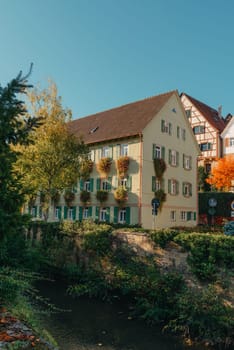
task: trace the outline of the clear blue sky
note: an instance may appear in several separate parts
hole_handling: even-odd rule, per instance
[[[0,0],[0,84],[3,86],[21,70],[26,73],[32,61],[35,64],[30,79],[31,83],[45,87],[49,77],[57,84],[59,93],[62,97],[64,107],[69,107],[73,112],[73,118],[84,116],[161,93],[176,89],[180,92],[185,92],[215,108],[222,104],[224,116],[229,112],[234,114],[234,27],[233,22],[234,0],[78,0]]]

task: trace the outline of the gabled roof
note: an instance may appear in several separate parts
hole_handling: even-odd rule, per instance
[[[85,143],[89,144],[133,136],[140,135],[145,127],[162,108],[168,100],[173,94],[178,94],[177,91],[171,91],[166,93],[128,104],[92,115],[71,121],[68,125],[70,131],[77,136],[82,136]]]
[[[226,124],[224,129],[222,133],[221,134],[222,137],[226,137],[225,136],[228,131],[234,124],[234,117],[232,116]]]
[[[182,93],[181,96],[183,95],[187,97],[191,102],[194,106],[205,118],[214,128],[221,132],[222,132],[225,126],[225,123],[222,117],[220,117],[218,111],[209,106],[202,102],[190,96],[185,93]]]

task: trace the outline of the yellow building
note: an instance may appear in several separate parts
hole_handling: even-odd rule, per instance
[[[172,91],[167,93],[125,105],[89,116],[71,121],[69,125],[70,131],[78,136],[82,136],[85,142],[90,147],[90,157],[93,162],[93,166],[89,176],[79,181],[75,190],[75,197],[69,207],[63,199],[56,208],[55,217],[76,220],[91,218],[95,220],[134,225],[141,225],[147,229],[177,226],[192,226],[197,224],[197,157],[199,150],[194,136],[177,91]],[[157,215],[153,215],[151,202],[155,195],[162,201]]]

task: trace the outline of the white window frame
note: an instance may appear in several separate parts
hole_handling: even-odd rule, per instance
[[[109,189],[109,184],[108,180],[104,179],[102,179],[101,182],[101,190],[106,191],[110,190]]]
[[[90,150],[89,155],[88,157],[90,157],[88,158],[94,162],[95,160],[95,150]]]
[[[120,147],[120,155],[123,156],[128,156],[128,144],[121,144]]]
[[[107,208],[105,207],[101,208],[100,209],[99,220],[103,222],[106,222],[107,216]]]
[[[187,212],[185,211],[181,211],[180,214],[181,221],[187,221]]]
[[[90,179],[84,181],[83,189],[88,192],[91,192],[91,183]]]
[[[128,179],[127,178],[123,178],[119,180],[119,186],[124,186],[122,187],[127,188],[127,183]]]
[[[68,208],[68,213],[67,214],[68,220],[73,220],[73,216],[74,208]]]
[[[111,148],[108,146],[104,146],[102,149],[102,158],[110,158],[111,156]]]
[[[162,146],[156,145],[154,145],[154,159],[158,159],[162,158]]]
[[[190,170],[191,168],[191,157],[189,156],[184,155],[184,167],[186,170]]]
[[[229,145],[230,143],[230,147],[234,147],[234,137],[231,137],[230,140]]]
[[[162,188],[162,184],[160,179],[158,178],[156,178],[155,181],[155,191],[157,191],[161,189]]]
[[[184,182],[183,185],[183,194],[185,197],[189,197],[191,196],[190,191],[191,193],[191,184],[187,182]]]
[[[177,195],[177,189],[178,181],[174,179],[170,179],[171,183],[170,181],[170,192],[168,192],[172,195]]]
[[[89,215],[89,208],[88,207],[84,207],[83,210],[83,216],[82,214],[83,218],[84,219],[88,219]]]
[[[126,208],[122,208],[119,210],[118,217],[118,223],[124,224],[125,222],[126,224]]]
[[[172,166],[176,166],[177,164],[177,151],[173,150],[171,150],[171,164]]]
[[[176,212],[177,211],[173,210],[171,211],[170,212],[170,221],[175,222],[176,220]]]

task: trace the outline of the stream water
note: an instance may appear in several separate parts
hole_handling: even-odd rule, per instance
[[[57,342],[61,350],[153,350],[204,350],[204,347],[197,346],[192,347],[188,347],[184,345],[177,339],[162,333],[158,328],[148,326],[142,321],[132,319],[129,315],[129,311],[126,305],[118,300],[113,303],[109,303],[94,299],[85,299],[87,298],[74,299],[67,295],[65,286],[57,282],[43,282],[39,287],[40,293],[45,297],[49,298],[52,303],[57,307],[70,311],[59,312],[46,317],[43,321],[45,328],[50,332]]]

